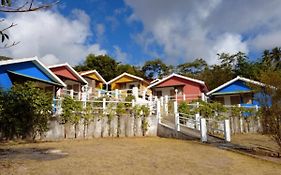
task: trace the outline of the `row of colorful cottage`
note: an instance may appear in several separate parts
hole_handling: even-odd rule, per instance
[[[117,89],[121,91],[132,89],[137,86],[139,90],[151,95],[159,97],[164,96],[174,97],[178,100],[183,100],[190,101],[200,98],[204,100],[211,100],[220,102],[225,105],[236,105],[238,104],[246,106],[256,105],[260,105],[258,101],[255,98],[256,94],[249,84],[264,86],[262,83],[241,77],[237,77],[210,91],[208,89],[204,81],[191,78],[174,73],[162,79],[158,79],[150,82],[142,78],[126,73],[124,73],[107,82],[103,78],[96,70],[77,72],[67,63],[63,64],[55,65],[48,67],[41,63],[37,57],[29,58],[0,61],[0,88],[4,90],[10,89],[14,83],[19,83],[27,81],[35,81],[39,87],[47,91],[52,91],[54,95],[54,98],[59,98],[64,94],[68,94],[79,99],[96,97],[109,90],[113,91]]]

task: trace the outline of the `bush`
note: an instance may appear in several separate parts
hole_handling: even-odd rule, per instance
[[[262,98],[258,100],[262,102],[261,105],[262,105],[260,111],[262,121],[263,131],[265,134],[269,134],[274,141],[279,145],[279,149],[281,153],[281,72],[279,71],[272,71],[270,70],[266,72],[262,72],[260,81],[264,83],[268,86],[260,88],[259,90],[261,94],[266,94],[260,97]],[[270,102],[268,102],[269,100],[267,96],[269,95],[270,97]]]
[[[188,103],[184,101],[180,103],[178,107],[179,114],[180,113],[181,113],[193,115],[195,114],[195,112],[191,110],[191,106],[189,105],[188,104]]]
[[[18,138],[23,139],[32,139],[34,140],[37,133],[41,134],[48,130],[48,121],[51,116],[52,104],[52,95],[36,87],[35,83],[31,82],[26,82],[22,84],[15,84],[11,90],[5,92],[1,92],[0,99],[0,111],[1,115],[0,120],[0,129],[3,138],[8,139]]]

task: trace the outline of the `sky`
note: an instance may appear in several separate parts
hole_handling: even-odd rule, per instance
[[[208,0],[125,0],[62,0],[59,4],[50,9],[27,13],[9,14],[4,14],[5,21],[1,26],[13,23],[18,25],[9,30],[10,41],[19,41],[19,44],[8,49],[1,49],[0,54],[17,58],[31,57],[36,56],[47,65],[57,64],[67,62],[73,65],[81,64],[87,55],[91,53],[98,55],[107,54],[124,64],[141,65],[146,61],[155,58],[161,58],[165,63],[174,65],[192,61],[197,58],[203,58],[210,64],[218,63],[217,53],[228,53],[233,54],[239,51],[246,53],[253,61],[261,55],[263,50],[281,46],[281,5],[280,0]]]

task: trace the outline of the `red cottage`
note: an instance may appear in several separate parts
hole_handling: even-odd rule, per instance
[[[181,100],[190,101],[198,99],[206,100],[205,93],[209,92],[204,82],[196,79],[194,79],[177,74],[174,73],[169,76],[158,81],[148,86],[152,91],[154,96],[160,97],[163,96],[169,96],[169,97],[174,99]]]
[[[59,90],[57,95],[58,97],[61,96],[68,95],[78,100],[81,100],[82,98],[82,93],[84,88],[88,83],[85,79],[76,72],[68,63],[63,63],[65,64],[54,65],[49,67],[49,69],[63,81],[63,82],[68,86],[64,88]]]

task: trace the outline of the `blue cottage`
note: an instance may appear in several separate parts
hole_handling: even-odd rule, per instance
[[[37,86],[40,88],[53,91],[55,93],[58,88],[65,87],[66,85],[53,73],[45,66],[39,61],[37,57],[32,58],[15,59],[11,60],[0,61],[0,89],[4,90],[8,90],[12,87],[13,83],[18,82],[18,83],[28,81],[32,81],[36,82]]]
[[[233,79],[214,89],[208,93],[207,94],[211,100],[219,102],[225,105],[239,105],[247,107],[254,106],[259,106],[261,105],[259,101],[263,94],[255,92],[249,85],[250,84],[258,86],[265,86],[264,84],[256,81],[241,77],[237,76],[237,77]]]

